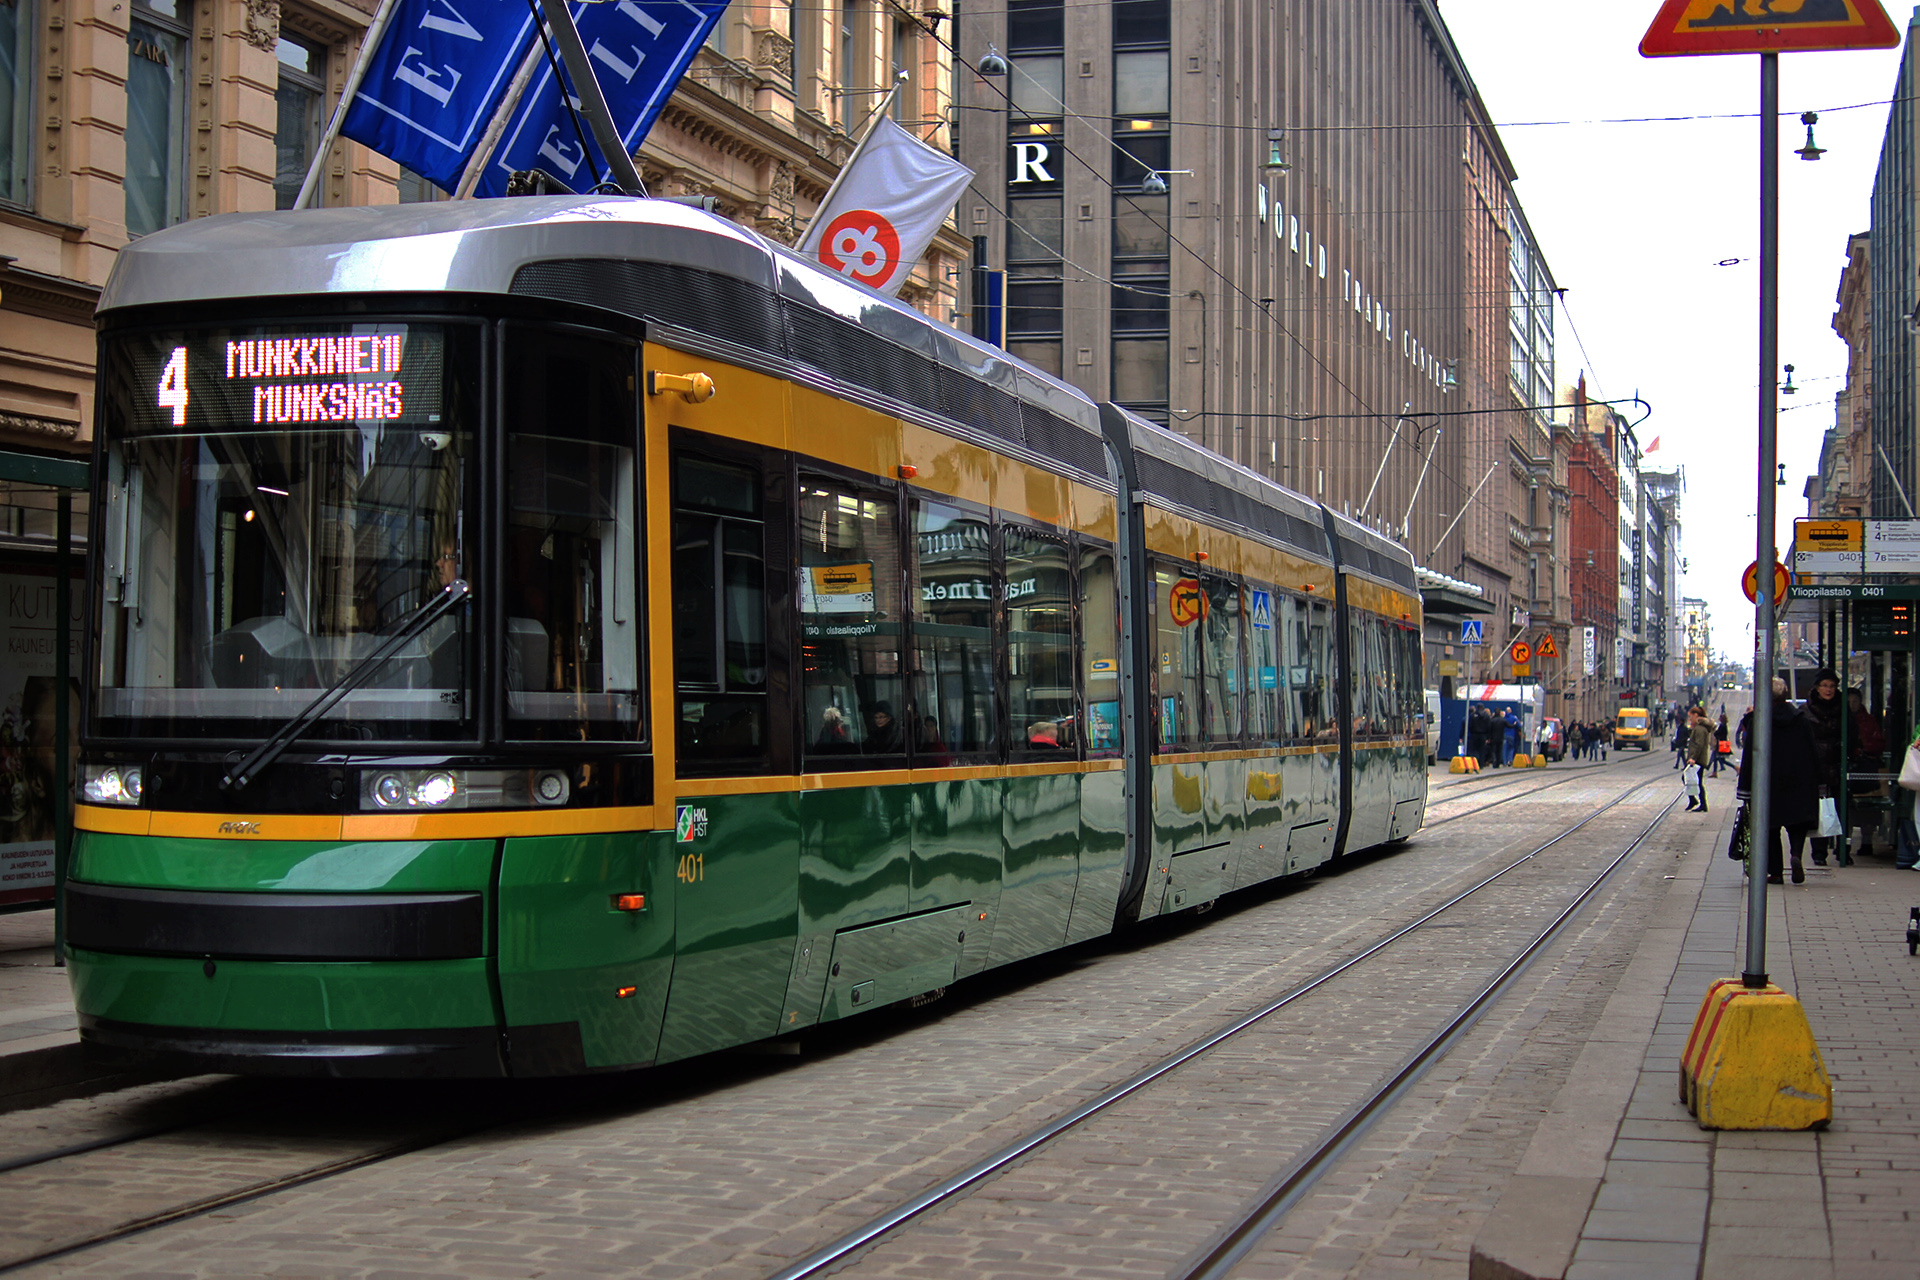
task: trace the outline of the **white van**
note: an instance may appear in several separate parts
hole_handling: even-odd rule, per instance
[[[1440,725],[1441,720],[1440,693],[1435,689],[1425,689],[1424,694],[1424,714],[1427,764],[1431,766],[1436,763],[1441,730]]]

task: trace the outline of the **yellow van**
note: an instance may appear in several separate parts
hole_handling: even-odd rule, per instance
[[[1644,708],[1625,707],[1618,710],[1614,732],[1614,746],[1616,750],[1622,750],[1629,746],[1635,746],[1644,752],[1650,750],[1650,712]]]

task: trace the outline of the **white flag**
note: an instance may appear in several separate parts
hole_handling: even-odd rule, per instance
[[[882,117],[862,142],[813,221],[799,250],[828,268],[890,296],[901,287],[973,176],[973,171]]]

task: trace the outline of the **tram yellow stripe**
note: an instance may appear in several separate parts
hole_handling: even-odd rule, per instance
[[[74,828],[80,830],[112,834],[147,835],[152,814],[150,810],[122,808],[76,804],[74,810]]]

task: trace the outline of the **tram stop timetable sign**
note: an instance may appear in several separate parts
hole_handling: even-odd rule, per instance
[[[1785,603],[1790,580],[1790,576],[1785,566],[1776,561],[1774,579],[1774,603],[1777,608]],[[1749,564],[1743,575],[1742,588],[1750,602],[1757,603],[1758,575],[1758,561]]]
[[[1901,36],[1877,0],[1726,0],[1665,0],[1638,47],[1643,56],[1650,57],[1853,50],[1898,47]]]

